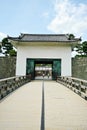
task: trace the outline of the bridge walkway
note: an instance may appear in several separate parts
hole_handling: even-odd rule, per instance
[[[86,101],[78,95],[73,92],[69,89],[58,83],[54,81],[33,81],[23,86],[15,91],[5,98],[0,102],[0,130],[87,130],[87,101]]]

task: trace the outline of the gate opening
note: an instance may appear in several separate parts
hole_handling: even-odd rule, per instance
[[[57,75],[58,76],[61,76],[61,59],[36,59],[28,58],[26,61],[26,75],[31,75],[31,79],[33,80],[34,79],[43,79],[43,75],[45,79],[51,79],[56,80]]]
[[[43,79],[44,76],[44,79],[52,79],[52,68],[53,64],[51,63],[37,63],[36,61],[35,66],[35,79]]]

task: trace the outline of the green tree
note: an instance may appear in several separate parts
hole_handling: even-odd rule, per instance
[[[9,53],[10,56],[16,56],[17,54],[18,53],[14,50],[10,50]]]
[[[83,44],[83,51],[86,56],[87,56],[87,41],[85,41],[81,44]]]
[[[82,44],[78,44],[76,47],[76,50],[78,53],[79,54],[82,56],[83,54],[83,48]]]
[[[8,41],[8,38],[4,38],[2,41],[2,48],[3,46],[6,51],[5,52],[6,57],[7,55],[14,56],[16,55],[16,52],[13,48],[13,44],[12,46],[11,42]]]
[[[82,42],[82,43],[77,45],[76,47],[76,51],[82,56],[87,56],[87,41],[86,41]]]
[[[0,47],[0,54],[2,52],[1,48],[1,44]]]

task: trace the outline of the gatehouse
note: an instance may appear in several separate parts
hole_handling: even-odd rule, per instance
[[[8,38],[11,42],[17,49],[17,58],[16,71],[16,75],[31,75],[32,79],[34,79],[38,77],[47,76],[47,77],[52,79],[56,79],[57,76],[70,76],[72,75],[71,66],[71,51],[73,47],[77,45],[80,41],[80,38],[69,39],[69,35],[67,34],[22,34],[18,36],[20,37],[12,37],[8,36]]]

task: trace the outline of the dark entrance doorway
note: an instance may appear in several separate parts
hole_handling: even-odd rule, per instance
[[[44,73],[45,79],[48,75],[51,79],[55,80],[57,76],[61,76],[61,59],[27,59],[26,64],[26,75],[29,75],[30,74],[32,78],[33,79],[34,79],[40,76],[41,79],[41,75],[42,77]]]

